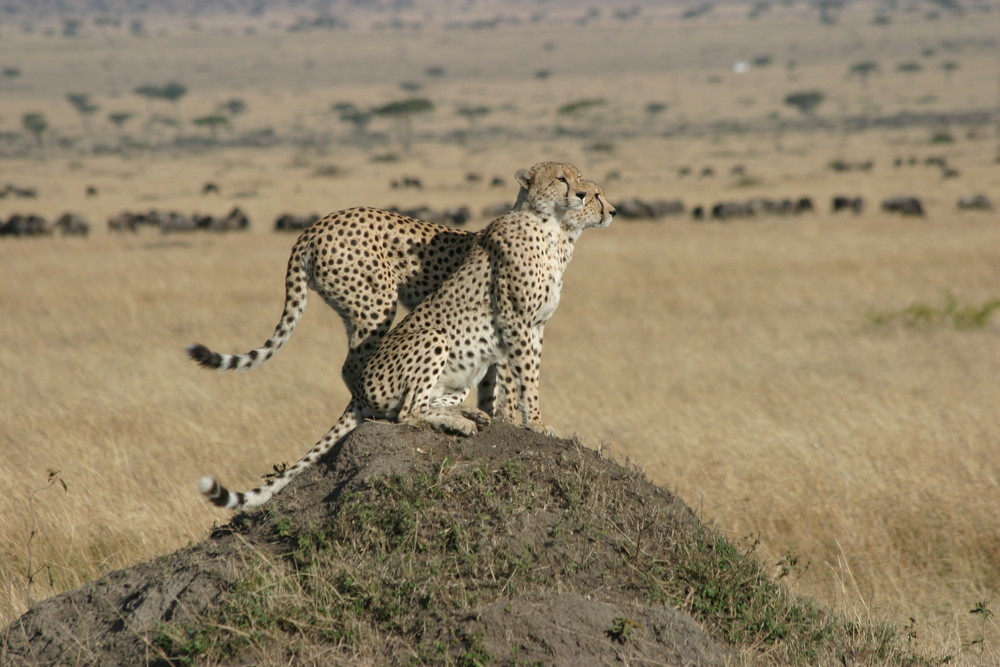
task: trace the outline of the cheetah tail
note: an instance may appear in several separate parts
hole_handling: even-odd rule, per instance
[[[243,354],[226,354],[218,353],[201,344],[194,344],[186,348],[188,356],[202,367],[215,370],[224,370],[245,371],[255,369],[267,361],[285,345],[305,311],[307,302],[308,276],[311,269],[312,257],[306,245],[301,251],[297,247],[293,249],[287,268],[285,284],[286,290],[284,306],[281,318],[272,335],[263,345]]]
[[[211,476],[204,476],[199,481],[199,492],[216,506],[231,509],[241,509],[261,506],[288,485],[294,477],[313,465],[325,455],[359,424],[366,416],[353,400],[338,421],[313,447],[306,455],[292,466],[269,478],[265,484],[247,492],[235,492],[228,489]]]

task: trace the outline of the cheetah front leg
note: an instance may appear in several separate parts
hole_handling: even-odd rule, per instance
[[[500,388],[497,393],[497,405],[502,405],[502,414],[519,415],[524,427],[536,432],[551,436],[557,436],[555,429],[543,422],[540,415],[539,382],[542,341],[542,326],[529,326],[517,331],[508,331],[502,336],[506,343],[506,362],[498,367],[502,370]]]

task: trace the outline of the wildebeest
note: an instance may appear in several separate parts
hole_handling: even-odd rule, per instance
[[[239,207],[233,207],[225,217],[221,218],[214,218],[207,228],[211,231],[223,232],[226,231],[243,231],[249,229],[250,225],[249,219],[245,212]]]
[[[850,162],[840,159],[829,162],[828,166],[831,170],[839,173],[856,171],[869,172],[874,168],[874,160],[869,160],[862,162]]]
[[[220,194],[220,187],[215,183],[210,181],[204,183],[201,189],[201,195],[216,194]]]
[[[275,222],[274,227],[274,231],[302,231],[321,218],[318,214],[297,215],[286,213],[278,217]]]
[[[854,197],[841,195],[837,195],[832,198],[831,207],[831,211],[835,213],[846,210],[850,210],[855,214],[859,214],[863,211],[864,205],[864,198],[859,196]]]
[[[975,195],[968,195],[960,197],[956,203],[957,210],[969,210],[992,211],[993,207],[992,201],[984,194],[977,194]]]
[[[626,219],[635,220],[654,219],[671,216],[681,215],[685,212],[686,208],[683,202],[679,200],[673,200],[657,199],[648,201],[637,198],[629,198],[616,203],[617,216]]]
[[[887,212],[898,213],[905,216],[924,216],[924,208],[919,198],[912,196],[896,196],[885,199],[881,202],[881,206],[882,210]]]
[[[423,183],[418,177],[404,176],[400,179],[392,179],[390,182],[390,188],[395,189],[404,188],[423,189]]]
[[[88,185],[85,190],[85,196],[88,198],[96,197],[99,193],[97,187],[92,185]]]
[[[712,206],[711,213],[712,220],[726,221],[731,219],[748,217],[754,215],[753,208],[743,202],[728,201],[730,202],[719,202]]]
[[[0,225],[0,235],[23,236],[30,236],[51,235],[53,232],[53,226],[43,217],[33,214],[13,214],[8,220]]]
[[[513,203],[501,202],[500,203],[484,206],[480,213],[483,219],[492,220],[503,215],[513,209]]]
[[[81,216],[76,214],[67,212],[60,216],[55,223],[55,228],[59,230],[63,236],[88,236],[90,228],[89,223]]]
[[[10,184],[8,184],[0,189],[0,199],[9,197],[16,198],[27,198],[32,199],[37,198],[38,192],[36,188],[32,187],[21,187]]]

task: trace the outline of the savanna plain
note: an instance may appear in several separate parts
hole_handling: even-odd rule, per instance
[[[224,352],[248,351],[269,336],[281,311],[285,262],[295,235],[272,229],[279,214],[325,213],[355,205],[470,207],[472,229],[484,226],[483,207],[515,199],[514,170],[548,158],[574,162],[617,203],[633,198],[682,200],[687,207],[758,197],[813,199],[815,212],[696,222],[688,214],[641,221],[623,219],[584,234],[566,276],[560,308],[546,329],[541,391],[543,418],[562,434],[641,466],[653,481],[680,494],[712,527],[749,544],[789,587],[855,618],[893,622],[926,655],[970,665],[1000,662],[1000,630],[993,615],[1000,576],[1000,291],[1000,218],[996,211],[958,211],[959,197],[984,193],[1000,204],[1000,5],[993,3],[812,3],[796,2],[722,3],[705,12],[692,3],[606,3],[594,11],[569,3],[334,3],[209,11],[184,2],[136,15],[73,5],[78,26],[27,1],[0,23],[0,182],[36,189],[37,198],[0,198],[0,222],[17,213],[79,213],[91,222],[88,237],[0,238],[0,627],[43,598],[200,539],[230,517],[198,496],[197,478],[212,473],[237,488],[254,486],[273,464],[296,461],[333,423],[350,397],[339,375],[346,348],[341,320],[315,296],[287,348],[261,369],[240,376],[205,372],[183,354],[194,341]],[[221,215],[236,205],[249,215],[249,231],[218,233],[110,232],[105,221],[121,211],[167,210]],[[879,210],[881,198],[919,195],[927,214],[909,218]],[[861,214],[830,211],[830,200],[840,194],[866,198]],[[396,101],[430,100],[410,114],[369,113]],[[173,81],[186,90],[174,99],[136,92]],[[798,108],[785,99],[809,90],[822,93],[816,108]],[[422,189],[392,187],[405,176],[420,178]],[[924,163],[942,157],[954,173]]]

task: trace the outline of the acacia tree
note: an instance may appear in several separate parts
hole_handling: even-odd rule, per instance
[[[866,88],[871,75],[879,72],[879,64],[874,61],[860,61],[851,66],[849,70],[849,75],[856,75],[861,80],[862,86]]]
[[[924,68],[922,64],[914,61],[899,63],[896,68],[897,71],[905,74],[908,79],[912,80],[912,76],[917,73],[923,71]]]
[[[107,116],[107,120],[114,125],[118,134],[119,145],[123,147],[125,146],[125,137],[123,129],[125,124],[135,116],[132,112],[110,112]]]
[[[40,145],[42,144],[42,137],[49,126],[47,120],[43,114],[39,112],[31,112],[23,115],[22,120],[22,125],[29,133],[33,135],[37,143]]]
[[[68,93],[67,100],[81,116],[85,126],[89,126],[89,117],[99,110],[99,106],[91,102],[89,94],[81,93]]]
[[[217,138],[219,128],[229,126],[229,118],[224,115],[213,114],[199,117],[192,121],[194,125],[208,129],[213,139]]]
[[[570,118],[586,126],[593,125],[595,121],[594,111],[607,105],[607,100],[604,98],[586,98],[564,104],[557,109],[557,116]]]
[[[177,82],[170,82],[162,86],[148,85],[140,86],[134,89],[134,93],[146,98],[148,103],[157,100],[163,100],[171,102],[176,109],[179,101],[187,92],[187,87]]]
[[[395,102],[392,102],[372,110],[373,114],[393,119],[396,124],[401,144],[405,153],[409,151],[412,145],[412,119],[414,115],[427,113],[434,110],[434,105],[432,101],[426,98],[411,98]]]
[[[804,115],[812,115],[815,110],[825,99],[825,95],[820,91],[813,90],[791,93],[784,98],[784,104],[795,107],[798,111]]]
[[[954,61],[944,61],[940,66],[945,76],[946,84],[950,87],[952,82],[951,80],[952,74],[960,68],[959,62]]]
[[[135,116],[130,112],[110,112],[107,117],[108,121],[112,123],[121,134],[125,123]]]

